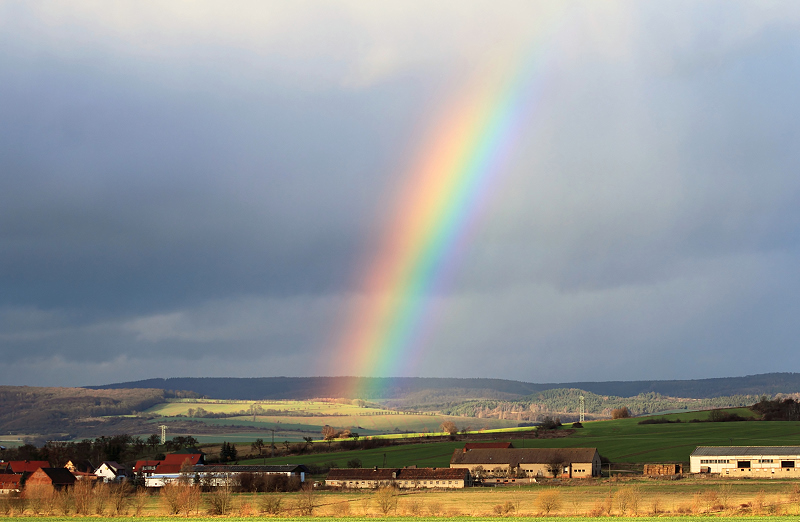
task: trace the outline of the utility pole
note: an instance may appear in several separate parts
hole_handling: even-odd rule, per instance
[[[275,449],[274,440],[275,434],[275,430],[273,427],[272,429],[268,429],[272,432],[271,452],[271,458],[274,458],[275,454],[274,453]]]

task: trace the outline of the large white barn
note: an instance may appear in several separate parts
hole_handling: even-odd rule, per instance
[[[690,473],[717,473],[722,476],[741,477],[765,477],[788,478],[800,477],[800,446],[702,446],[695,449],[690,456]]]

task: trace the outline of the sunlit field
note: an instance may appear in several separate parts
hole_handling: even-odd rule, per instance
[[[768,516],[773,520],[800,515],[800,482],[769,480],[728,481],[719,479],[648,480],[640,478],[635,480],[573,480],[519,487],[473,488],[451,491],[400,491],[390,490],[341,491],[317,489],[310,493],[250,493],[230,495],[224,514],[233,520],[267,514],[284,518],[298,517],[303,512],[323,520],[352,520],[388,516],[390,520],[419,520],[440,518],[497,520],[503,517],[555,517],[559,520],[578,520],[603,516],[671,519],[685,520],[700,516],[715,516],[733,520],[739,517]],[[119,515],[145,517],[149,520],[156,520],[170,513],[164,498],[158,492],[143,498],[138,507],[134,506],[134,500],[123,508]],[[215,493],[202,493],[194,503],[179,515],[204,518],[213,513]],[[21,515],[34,515],[30,503],[24,513],[12,510],[0,510],[0,514],[22,519]],[[40,510],[35,520],[47,521],[65,519],[54,514]],[[94,513],[93,520],[110,519],[107,505],[103,514]],[[67,508],[68,515],[74,515],[74,508]]]

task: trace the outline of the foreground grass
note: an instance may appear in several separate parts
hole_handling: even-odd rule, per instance
[[[501,516],[485,517],[458,516],[452,517],[438,517],[422,516],[418,517],[400,516],[388,516],[379,518],[387,522],[421,522],[446,520],[456,522],[491,522],[508,520],[508,517]],[[707,520],[710,516],[686,515],[678,516],[636,517],[637,522],[668,522],[672,521],[685,522],[696,520]],[[595,517],[576,517],[572,516],[562,517],[514,516],[513,520],[530,520],[538,522],[580,522],[598,519]],[[313,517],[316,522],[375,522],[375,517],[348,516],[344,517]],[[71,517],[63,517],[19,516],[15,520],[35,522],[60,522],[75,519]],[[173,522],[177,519],[186,518],[181,516],[172,516],[168,517],[158,516],[156,517],[139,517],[151,522]],[[747,516],[726,516],[717,518],[723,518],[727,522],[750,522],[759,517]],[[771,522],[796,522],[798,517],[781,515],[768,517]],[[248,517],[230,516],[223,519],[231,522],[252,521],[254,517]],[[307,521],[310,517],[279,517],[281,521],[292,522]],[[98,522],[119,520],[112,517],[93,516],[91,519]],[[194,520],[220,520],[220,517],[199,516],[190,518]]]
[[[792,516],[795,521],[800,513],[800,482],[788,480],[752,480],[690,479],[667,481],[642,479],[630,480],[573,480],[523,486],[453,490],[403,490],[390,495],[395,503],[388,511],[392,520],[453,519],[496,520],[500,514],[515,518],[555,516],[560,520],[606,517],[653,517],[686,520],[695,517],[723,517],[729,520],[767,516],[773,521]],[[380,504],[381,492],[373,490],[313,490],[314,519],[323,520],[358,520],[366,518],[385,518]],[[294,520],[308,497],[308,493],[242,493],[232,495],[227,518],[233,520],[269,517]],[[148,495],[138,514],[148,520],[161,520],[169,511],[161,494]],[[204,493],[198,503],[190,508],[190,518],[207,518],[215,493]],[[32,516],[31,506],[23,513],[10,513],[15,519],[62,520],[66,517],[49,516],[60,511],[48,511],[48,516]],[[267,505],[280,501],[274,515],[263,515]],[[94,515],[90,518],[103,520],[112,517]],[[122,512],[133,513],[132,503]]]

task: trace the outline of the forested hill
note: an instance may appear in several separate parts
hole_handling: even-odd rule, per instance
[[[554,383],[541,384],[499,379],[413,378],[303,377],[223,378],[182,378],[152,379],[90,387],[94,389],[149,388],[190,391],[209,398],[254,400],[273,399],[307,399],[321,397],[336,397],[374,399],[397,399],[415,395],[445,396],[451,399],[483,398],[498,399],[515,399],[548,390],[564,388],[580,389],[600,395],[627,397],[648,393],[655,393],[667,396],[699,399],[738,395],[769,395],[800,392],[800,373],[771,373],[750,376],[688,380],[582,382]]]

